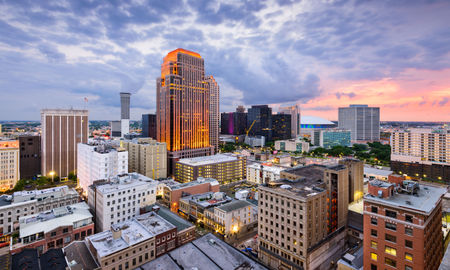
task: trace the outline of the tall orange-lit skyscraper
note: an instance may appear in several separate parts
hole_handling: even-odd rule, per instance
[[[157,141],[167,143],[169,175],[173,174],[173,170],[175,162],[182,158],[186,158],[210,155],[213,154],[214,148],[210,143],[209,125],[210,113],[210,88],[209,84],[206,80],[204,68],[204,59],[197,53],[182,49],[177,49],[168,53],[164,58],[161,70],[161,76],[157,80]]]

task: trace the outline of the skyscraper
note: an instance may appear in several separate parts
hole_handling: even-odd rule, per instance
[[[300,134],[300,109],[298,105],[294,105],[292,106],[280,107],[278,113],[281,114],[287,114],[291,115],[291,134],[292,138],[297,138]]]
[[[129,133],[130,113],[130,99],[131,93],[120,92],[121,106],[121,137],[124,137],[124,135]]]
[[[257,135],[264,136],[267,142],[272,140],[272,109],[266,105],[255,105],[248,109],[247,120],[247,127],[249,130],[249,135],[252,136]]]
[[[236,112],[224,113],[221,114],[221,134],[241,135],[246,133],[247,123],[247,114],[244,107],[240,105],[236,108]]]
[[[219,103],[219,86],[212,75],[208,75],[206,80],[209,84],[210,90],[210,112],[209,127],[210,145],[214,147],[216,153],[218,151],[219,137],[220,114]]]
[[[292,115],[286,114],[276,114],[272,115],[272,129],[273,127],[272,135],[272,139],[275,140],[281,140],[290,139],[292,135],[291,130],[292,129],[291,124],[291,119]]]
[[[353,142],[362,141],[362,142],[369,141],[379,141],[380,137],[380,107],[368,107],[368,105],[351,105],[348,107],[343,107],[339,108],[339,112],[338,127],[342,129],[346,129],[351,131],[351,138]]]
[[[41,112],[41,117],[42,135],[41,142],[42,156],[41,160],[42,162],[41,173],[47,176],[52,174],[62,177],[67,177],[70,172],[75,172],[77,167],[77,143],[87,143],[89,131],[88,114],[88,110],[58,109],[43,109]]]
[[[210,87],[205,77],[204,64],[204,59],[197,53],[182,49],[177,49],[168,53],[164,58],[161,70],[161,76],[157,80],[157,141],[166,143],[168,152],[168,160],[169,174],[173,174],[174,163],[181,158],[186,158],[211,155],[215,149],[210,144],[209,135]]]
[[[142,117],[142,137],[147,138],[151,138],[156,139],[156,114],[143,114]]]
[[[41,137],[33,135],[23,135],[19,137],[20,149],[20,177],[23,179],[30,179],[39,174],[41,174]]]

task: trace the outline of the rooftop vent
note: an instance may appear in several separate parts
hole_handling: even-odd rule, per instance
[[[379,198],[383,198],[383,194],[382,190],[378,190],[378,196]]]
[[[408,205],[412,205],[411,201],[406,201],[404,202]]]
[[[292,186],[288,185],[281,185],[280,188],[285,189],[292,189]]]

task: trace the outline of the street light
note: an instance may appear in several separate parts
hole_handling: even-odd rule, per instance
[[[52,178],[52,183],[54,183],[54,179],[55,171],[50,171],[49,174]]]

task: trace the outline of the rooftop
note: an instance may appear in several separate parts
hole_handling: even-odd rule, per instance
[[[255,206],[249,202],[245,200],[235,200],[228,203],[222,205],[218,207],[217,208],[225,212],[229,212],[246,207],[251,206]]]
[[[238,250],[221,240],[212,234],[209,233],[170,252],[156,259],[141,266],[141,269],[147,270],[152,269],[188,269],[209,270],[220,269],[233,270],[237,269],[242,270],[262,270],[267,268],[251,258],[242,253]],[[177,267],[173,267],[176,263]]]
[[[324,176],[324,171],[325,167],[324,165],[314,164],[313,164],[301,167],[296,167],[284,170],[287,174],[288,173],[296,175],[303,178],[308,178],[308,180],[316,181],[323,180]]]
[[[198,177],[197,180],[185,183],[180,183],[175,181],[167,183],[166,182],[166,186],[167,186],[173,190],[181,189],[197,185],[207,183],[211,183],[209,184],[213,186],[215,185],[219,185],[219,183],[216,179],[210,178],[208,178]]]
[[[127,190],[133,187],[141,186],[150,184],[157,185],[158,182],[150,178],[135,172],[129,173],[116,176],[106,180],[99,180],[94,182],[89,188],[96,188],[97,192],[104,194],[115,192],[119,190]]]
[[[260,169],[262,167],[263,167],[263,171],[266,171],[274,173],[279,175],[281,171],[285,170],[287,168],[284,168],[276,166],[270,166],[257,163],[254,163],[246,166],[249,168]]]
[[[192,202],[205,208],[213,206],[217,206],[233,199],[229,197],[224,193],[222,192],[208,192],[204,193],[186,196],[181,198],[181,200],[188,202]]]
[[[153,212],[150,212],[136,217],[130,220],[111,225],[111,230],[106,231],[87,237],[92,246],[96,249],[98,256],[102,257],[107,256],[121,250],[128,248],[128,247],[152,238],[162,233],[175,228],[175,226],[164,219],[160,216]],[[117,232],[120,231],[120,237],[114,239],[113,235],[113,231]]]
[[[269,183],[267,187],[272,189],[278,193],[283,194],[290,196],[296,196],[305,198],[310,196],[314,196],[325,191],[326,193],[325,184],[320,177],[320,179],[314,178],[302,178],[295,180],[281,179],[274,182]]]
[[[216,155],[191,158],[180,159],[178,162],[179,163],[191,166],[201,166],[219,163],[226,162],[230,162],[238,160],[239,159],[235,156],[228,155],[222,154],[216,154]]]
[[[401,208],[408,210],[418,210],[429,214],[435,207],[442,197],[447,191],[445,188],[438,187],[427,185],[423,185],[419,184],[419,187],[417,195],[413,195],[408,193],[404,193],[396,192],[391,197],[382,198],[368,194],[364,195],[364,200],[369,200],[376,203],[386,204],[394,207]],[[373,185],[373,182],[383,188],[386,185],[393,185],[393,184],[381,181],[376,181],[376,180],[369,183]]]
[[[39,199],[44,200],[48,198],[56,198],[70,194],[74,195],[78,195],[78,194],[75,189],[71,188],[67,186],[58,186],[60,187],[56,187],[45,189],[40,190],[22,191],[18,191],[13,193],[13,198],[12,196],[13,203],[15,203],[32,200],[36,199],[39,200]]]
[[[174,213],[167,208],[163,206],[159,205],[156,205],[160,207],[157,213],[160,216],[172,224],[177,227],[177,231],[179,232],[191,227],[196,226],[178,215]]]
[[[78,265],[82,267],[79,269],[95,269],[99,267],[98,265],[92,256],[87,246],[85,241],[74,241],[67,246],[63,248],[66,258],[69,263],[73,261],[75,265]]]
[[[300,123],[303,125],[311,125],[315,124],[324,125],[335,125],[335,123],[323,118],[315,116],[311,116],[301,115],[300,118],[301,118]]]
[[[45,233],[52,231],[59,227],[64,226],[72,226],[76,223],[81,221],[86,220],[87,223],[85,225],[92,223],[92,215],[89,210],[89,206],[84,202],[79,203],[75,204],[52,209],[52,210],[33,215],[26,216],[20,217],[19,221],[20,225],[19,229],[20,237],[21,238],[32,235],[36,235],[42,232]]]
[[[388,177],[391,173],[392,175],[392,172],[393,171],[380,169],[369,167],[364,166],[364,173],[366,176],[375,175],[384,177]]]
[[[343,258],[338,261],[338,265],[341,264],[346,266],[350,269],[363,269],[363,248],[362,246],[358,248],[353,254],[347,253],[343,256]]]

